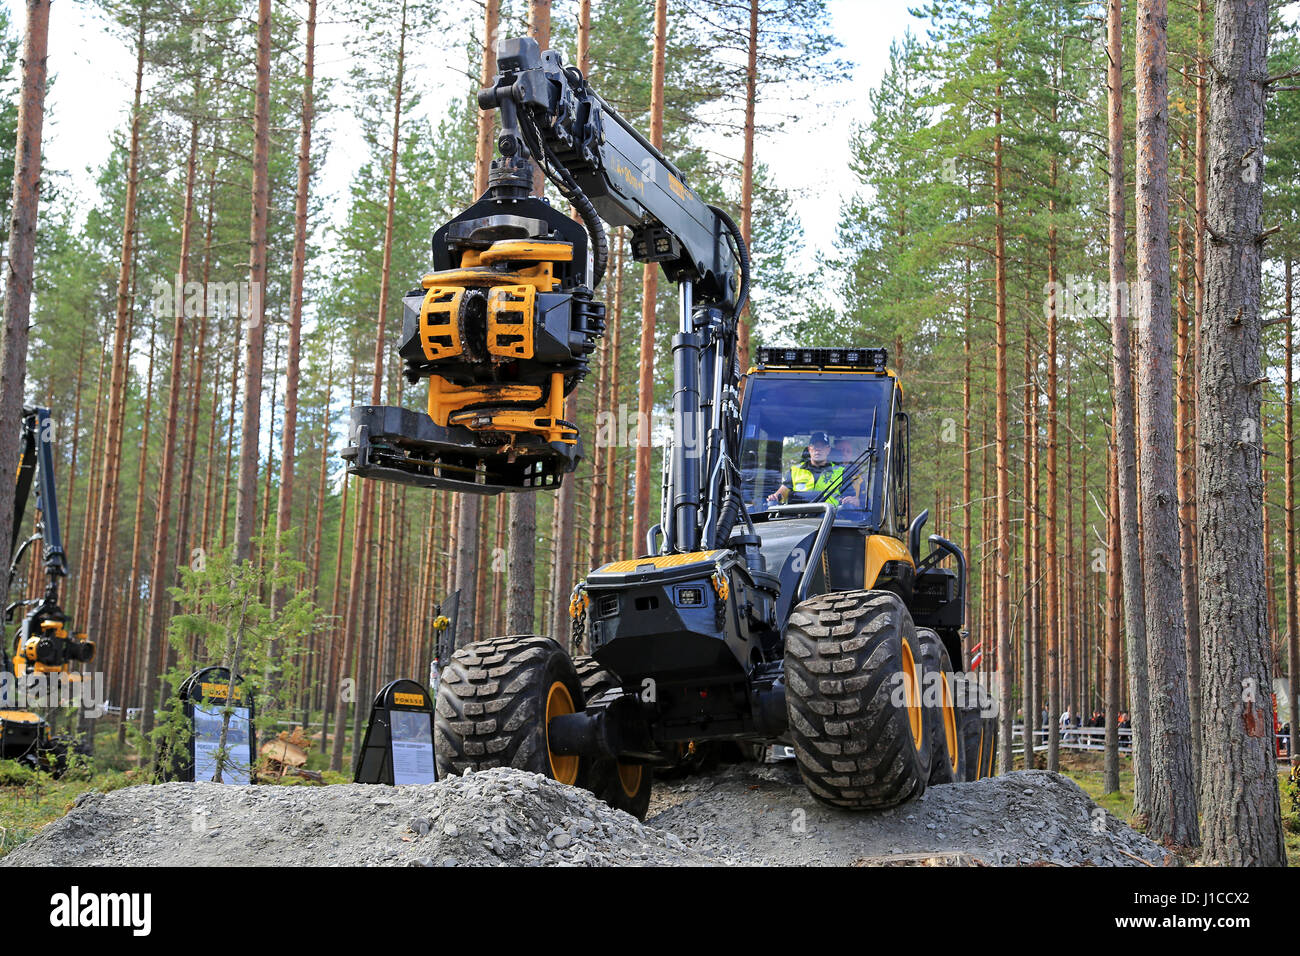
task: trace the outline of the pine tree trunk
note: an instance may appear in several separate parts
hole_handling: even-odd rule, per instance
[[[90,480],[80,529],[77,561],[73,569],[75,588],[75,603],[70,599],[69,604],[77,607],[81,620],[88,620],[87,604],[94,575],[90,563],[94,548],[94,524],[98,514],[99,482],[100,473],[92,466],[90,470]],[[96,393],[95,406],[91,424],[91,463],[100,461],[104,427],[105,365],[109,350],[101,345],[96,381]]]
[[[286,372],[280,482],[276,518],[277,553],[285,547],[282,539],[290,530],[295,474],[297,408],[306,250],[307,215],[311,172],[310,162],[313,101],[314,56],[317,0],[308,0],[300,140],[298,153],[297,186],[295,201],[294,238],[291,272],[289,336]],[[285,604],[286,596],[282,587],[274,595],[272,613]]]
[[[1186,628],[1186,637],[1190,670],[1191,648],[1199,644],[1199,606],[1196,575],[1193,471],[1195,466],[1191,422],[1194,415],[1194,405],[1192,401],[1193,379],[1191,372],[1189,315],[1187,289],[1186,216],[1180,215],[1177,233],[1177,385],[1176,408],[1177,452],[1177,481],[1182,599]],[[1189,693],[1189,712],[1191,732],[1191,751],[1194,787],[1199,791],[1201,746],[1198,710],[1191,707],[1191,697]],[[1186,180],[1187,142],[1184,134],[1180,154],[1183,158],[1181,179]]]
[[[102,642],[108,637],[108,614],[107,596],[112,578],[113,540],[116,536],[115,514],[118,495],[122,447],[121,434],[125,414],[127,370],[130,334],[131,283],[135,257],[135,211],[138,182],[140,139],[142,121],[141,100],[145,46],[145,20],[142,13],[138,27],[136,80],[123,217],[123,236],[117,286],[117,305],[114,336],[113,357],[98,507],[94,533],[94,553],[91,563],[93,577],[89,595],[88,631]],[[147,736],[152,727],[152,713],[142,715],[142,728]]]
[[[341,593],[344,570],[344,542],[348,516],[349,490],[352,483],[345,471],[341,499],[335,558],[335,570],[331,604],[330,651],[329,681],[324,690],[325,707],[322,717],[322,753],[325,748],[330,726],[334,728],[330,744],[331,750],[330,767],[334,770],[341,769],[342,746],[340,729],[347,702],[344,698],[342,681],[345,664],[345,648],[339,639],[341,630],[347,627],[339,622]],[[354,389],[352,403],[356,402]]]
[[[1263,141],[1268,5],[1241,0],[1218,0],[1209,95],[1207,231],[1210,238],[1205,255],[1205,317],[1200,333],[1197,460],[1202,630],[1203,746],[1201,804],[1204,833],[1204,862],[1213,865],[1285,865],[1272,730],[1270,639],[1264,605],[1264,545],[1260,513],[1262,433],[1260,427],[1261,335],[1260,316]]]
[[[507,632],[519,634],[532,633],[535,625],[536,496],[531,494],[515,494],[510,498],[510,531],[508,565],[510,595],[507,613]],[[550,0],[529,0],[529,31],[542,50],[547,50],[550,42]],[[470,592],[461,592],[462,609],[467,598],[477,602],[479,592],[477,582],[481,574],[467,580],[471,583]],[[543,177],[539,168],[534,177],[534,194],[543,195]],[[572,496],[573,481],[570,477],[568,497]],[[476,521],[474,532],[477,543],[479,529]],[[473,562],[479,560],[476,544]],[[480,508],[471,506],[476,513]]]
[[[134,687],[131,680],[135,669],[132,665],[140,645],[138,618],[141,603],[138,598],[140,587],[140,572],[143,566],[142,548],[144,531],[145,495],[148,479],[149,445],[152,421],[152,408],[156,347],[156,329],[157,321],[156,316],[151,328],[148,363],[145,381],[145,401],[143,413],[131,542],[130,563],[127,580],[126,624],[122,640],[118,642],[122,647],[118,670],[112,677],[115,692],[113,698],[121,702]],[[156,678],[150,679],[148,675],[156,673],[156,668],[150,666],[151,649],[146,646],[142,686],[140,690],[141,699],[148,702],[157,683]],[[125,741],[127,707],[122,707],[118,715],[118,735],[120,741]]]
[[[608,407],[611,413],[611,435],[604,451],[606,481],[608,488],[603,516],[605,523],[603,535],[604,555],[597,561],[614,560],[621,551],[622,529],[621,522],[625,501],[619,494],[617,448],[621,446],[625,416],[620,387],[622,311],[623,307],[625,230],[615,229],[613,258],[614,264],[614,287],[612,307],[610,311],[612,330],[609,346],[610,364],[610,378]]]
[[[654,371],[657,355],[655,331],[658,284],[658,264],[648,262],[643,271],[642,324],[639,355],[638,417],[635,465],[635,490],[633,536],[634,544],[639,550],[650,526],[649,517],[651,493],[651,425],[654,403]],[[652,146],[662,150],[663,134],[665,56],[667,30],[667,0],[655,0],[650,122]]]
[[[475,197],[481,196],[487,187],[490,163],[493,152],[492,136],[495,110],[479,110],[477,118],[475,180]],[[486,0],[485,7],[484,53],[480,79],[480,87],[491,86],[496,73],[496,51],[500,12],[500,0]]]
[[[174,567],[179,567],[190,562],[192,558],[190,539],[192,521],[194,474],[197,455],[197,433],[201,408],[203,373],[206,353],[209,321],[205,294],[196,350],[187,387],[191,395],[184,442],[184,451],[180,473],[181,497],[178,513],[178,529],[173,560]],[[208,288],[212,261],[216,168],[215,162],[209,173],[207,199],[206,227],[204,245],[203,290]],[[211,441],[208,447],[209,467],[213,451]],[[215,427],[216,406],[214,398],[212,427]],[[200,541],[201,546],[206,547],[207,541]],[[213,379],[219,379],[219,373]]]
[[[22,90],[17,112],[13,186],[4,303],[4,324],[0,331],[0,427],[6,428],[6,436],[19,434],[24,397],[42,157],[41,145],[47,73],[47,58],[50,0],[27,0],[26,32],[22,52]],[[14,514],[13,497],[16,487],[7,479],[0,483],[0,568],[9,568]],[[11,476],[18,472],[19,442],[7,438],[0,442],[0,475]]]
[[[240,353],[241,331],[245,326],[236,315],[232,321],[234,341],[234,348],[232,354],[231,381],[227,419],[226,451],[220,500],[221,526],[221,547],[225,548],[229,544],[230,492],[231,466],[234,446],[234,431],[236,419],[236,404],[239,393]]]
[[[322,409],[320,442],[321,450],[316,495],[315,519],[309,576],[313,600],[320,601],[322,562],[323,521],[328,498],[328,483],[330,452],[330,434],[334,362],[332,349],[327,360],[327,374],[324,405]]]
[[[479,526],[482,496],[460,493],[455,540],[455,590],[459,592],[459,607],[455,638],[456,647],[461,647],[478,639],[476,631],[476,599]],[[525,588],[514,567],[508,568],[510,588],[507,629],[510,633],[526,633],[532,630],[529,626],[524,630],[514,630],[513,623],[524,619],[531,625],[533,600],[533,586],[530,580]],[[520,499],[536,500],[532,494],[511,494],[511,542],[526,532],[514,526],[516,511],[514,502]],[[518,591],[526,592],[526,601],[519,596]]]
[[[1110,319],[1112,331],[1112,363],[1117,425],[1121,551],[1129,688],[1129,707],[1133,755],[1135,816],[1146,816],[1150,801],[1150,777],[1149,696],[1147,666],[1146,615],[1138,513],[1136,436],[1129,320],[1129,303],[1126,254],[1121,16],[1121,0],[1108,0],[1108,121]]]
[[[1000,82],[995,93],[994,175],[995,259],[996,389],[995,431],[997,500],[996,615],[998,690],[1000,705],[1000,770],[1008,773],[1013,767],[1012,740],[1012,644],[1010,606],[1010,564],[1012,543],[1010,521],[1009,427],[1007,406],[1008,362],[1006,283],[1006,255],[1003,188],[1002,87]],[[995,70],[1002,70],[1002,56],[999,48]]]
[[[1297,723],[1297,694],[1300,690],[1300,624],[1297,620],[1297,588],[1294,467],[1294,401],[1293,364],[1294,359],[1293,266],[1289,253],[1284,262],[1285,344],[1286,376],[1285,381],[1285,438],[1286,565],[1288,674],[1291,699],[1290,712],[1290,758],[1293,767],[1300,766],[1300,756],[1295,745]]]
[[[1142,460],[1139,485],[1142,502],[1144,572],[1150,701],[1151,782],[1148,835],[1155,839],[1189,847],[1199,843],[1191,760],[1190,715],[1187,702],[1185,621],[1182,608],[1172,384],[1173,370],[1169,277],[1168,180],[1167,4],[1166,0],[1138,0],[1136,89],[1137,101],[1137,214],[1138,330],[1139,340],[1137,393]]]
[[[759,0],[749,0],[749,23],[747,39],[747,55],[744,121],[744,152],[742,162],[741,212],[741,231],[746,246],[750,251],[751,261],[753,256],[752,231],[754,150],[759,24]],[[738,359],[742,370],[749,368],[750,344],[750,309],[748,303],[738,322]]]
[[[403,2],[396,65],[394,115],[389,156],[389,169],[380,293],[370,396],[370,405],[379,405],[382,398],[385,345],[386,313],[395,211],[395,198],[405,63],[405,45],[407,25],[407,4]],[[363,581],[367,581],[370,568],[370,542],[374,508],[372,482],[361,481],[358,487],[356,515],[344,627],[345,631],[343,659],[347,667],[359,645],[363,621],[372,620],[363,613]],[[333,762],[340,762],[346,708],[340,707],[336,716]],[[356,675],[358,693],[366,693],[366,673]]]
[[[556,549],[553,558],[554,584],[552,590],[550,608],[550,634],[555,640],[567,645],[569,599],[574,583],[578,530],[578,477],[576,472],[562,483],[558,493],[557,504],[559,517],[558,526],[551,530]],[[590,18],[590,0],[585,0],[581,6],[577,38],[579,69],[586,75],[582,64],[589,56]],[[580,415],[580,394],[576,391],[567,398],[565,405],[566,421],[577,422]]]
[[[537,41],[538,47],[542,52],[548,51],[550,45],[551,23],[551,0],[528,0],[528,34]],[[545,178],[539,165],[534,167],[533,194],[540,196],[544,195]]]
[[[1036,427],[1035,415],[1036,399],[1031,361],[1032,343],[1030,320],[1031,310],[1026,308],[1024,318],[1023,366],[1024,382],[1022,411],[1023,431],[1023,540],[1021,565],[1024,577],[1022,627],[1021,694],[1023,714],[1030,715],[1034,710],[1033,681],[1035,650],[1035,632],[1034,593],[1037,574],[1037,545],[1035,467]],[[1031,769],[1035,766],[1032,732],[1025,736],[1030,745],[1026,752],[1025,769]],[[1049,738],[1048,769],[1055,770],[1052,764],[1054,757]],[[1028,280],[1025,286],[1026,296],[1030,294],[1032,284]],[[1027,260],[1027,273],[1033,271]]]
[[[1057,468],[1058,439],[1057,424],[1058,396],[1057,359],[1058,307],[1055,291],[1057,287],[1057,231],[1054,222],[1048,229],[1048,286],[1051,291],[1047,321],[1047,415],[1046,564],[1046,655],[1050,686],[1055,688],[1054,675],[1059,670],[1059,605],[1060,601],[1059,562],[1057,550],[1058,535]],[[1060,711],[1060,701],[1057,693],[1049,692],[1049,732],[1048,771],[1059,772],[1059,725],[1056,721]],[[1050,173],[1051,187],[1054,193],[1057,186],[1057,160],[1053,155]],[[1055,202],[1053,198],[1049,202],[1049,216],[1055,213]]]
[[[174,301],[174,318],[167,414],[164,432],[152,554],[145,644],[143,710],[151,713],[154,703],[154,692],[157,687],[158,662],[165,646],[164,623],[170,596],[164,582],[171,583],[177,572],[168,560],[168,536],[171,529],[171,511],[176,442],[182,391],[181,375],[185,356],[183,343],[186,318],[181,302],[189,271],[189,256],[194,214],[194,191],[198,154],[198,123],[196,118],[191,124],[190,146],[186,167],[186,181],[180,237],[180,258],[177,271]]]
[[[963,357],[964,361],[963,384],[962,484],[963,517],[962,538],[962,547],[969,563],[973,560],[972,547],[973,505],[972,439],[971,432],[972,410],[972,378],[971,332],[972,316],[971,261],[968,255],[964,260],[964,276]],[[972,641],[967,639],[963,651],[964,661],[953,663],[963,671],[971,669],[970,661]],[[968,616],[972,607],[970,601],[970,584],[968,579],[965,598]],[[1033,714],[1025,714],[1026,726],[1032,729],[1035,724]],[[985,636],[977,631],[974,641],[979,643]]]
[[[245,348],[243,403],[240,442],[240,455],[236,493],[235,536],[235,558],[240,564],[251,557],[251,540],[255,521],[265,328],[265,300],[267,220],[269,208],[269,158],[271,26],[272,0],[259,0],[257,69],[254,108],[254,136],[249,275],[249,302],[245,322],[247,329]]]
[[[1120,791],[1118,725],[1120,686],[1120,642],[1122,605],[1120,565],[1120,526],[1116,445],[1113,430],[1108,456],[1108,511],[1106,595],[1107,603],[1104,764],[1103,793],[1114,793]]]

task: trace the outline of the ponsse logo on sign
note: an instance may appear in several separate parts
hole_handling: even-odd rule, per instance
[[[393,698],[394,705],[405,706],[423,707],[426,703],[422,694],[400,693],[394,693]]]
[[[51,898],[50,926],[70,928],[91,927],[130,927],[136,937],[149,936],[151,929],[151,893],[81,893],[78,886],[73,885],[69,893],[56,893]]]
[[[203,682],[201,685],[202,694],[207,698],[221,700],[228,699],[229,691],[228,684],[223,684]],[[243,699],[243,688],[236,686],[233,699],[237,701]]]

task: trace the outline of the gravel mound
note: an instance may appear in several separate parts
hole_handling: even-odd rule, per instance
[[[1100,808],[1071,779],[1042,771],[1019,771],[977,782],[930,787],[921,798],[879,813],[850,813],[819,804],[803,787],[793,760],[772,764],[737,764],[709,777],[683,781],[672,788],[656,788],[647,823],[677,834],[688,847],[707,853],[728,852],[757,865],[819,864],[824,865],[1163,865],[1166,855],[1162,848]]]
[[[920,800],[880,813],[851,813],[819,805],[804,788],[792,763],[734,765],[707,776],[657,784],[646,824],[582,791],[526,771],[498,768],[421,786],[239,787],[206,783],[175,783],[84,794],[69,813],[0,861],[0,866],[43,865],[151,866],[156,865],[927,865],[1161,865],[1163,850],[1100,809],[1069,779],[1039,771],[1017,772],[989,780],[930,788]]]
[[[685,847],[675,835],[646,826],[624,812],[612,809],[586,791],[563,785],[537,774],[502,767],[422,786],[335,785],[326,787],[234,786],[209,783],[173,783],[84,794],[69,813],[1,860],[0,865],[101,865],[108,866],[205,865],[687,865],[725,861]]]

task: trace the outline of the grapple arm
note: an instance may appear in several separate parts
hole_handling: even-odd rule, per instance
[[[500,111],[501,130],[486,192],[466,210],[436,230],[432,242],[434,271],[403,298],[403,327],[398,350],[409,381],[430,380],[426,414],[379,405],[353,408],[349,446],[343,452],[351,473],[383,480],[485,494],[555,488],[582,458],[576,426],[563,419],[565,398],[587,374],[588,360],[605,328],[605,306],[594,298],[609,256],[604,223],[631,228],[634,259],[660,263],[671,280],[694,285],[694,303],[734,317],[744,305],[743,246],[734,223],[688,188],[680,171],[591,90],[579,71],[564,65],[555,51],[540,52],[534,39],[520,38],[501,42],[496,82],[478,94],[481,109]],[[553,182],[581,218],[579,223],[531,193],[536,166]]]

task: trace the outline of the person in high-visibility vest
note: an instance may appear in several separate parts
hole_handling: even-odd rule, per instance
[[[791,466],[782,479],[781,487],[766,499],[770,503],[785,502],[789,500],[792,492],[796,494],[798,502],[810,502],[816,499],[825,491],[837,485],[844,471],[844,466],[830,461],[831,441],[825,431],[814,431],[810,437],[806,457]],[[824,499],[832,505],[839,503],[839,488]]]

